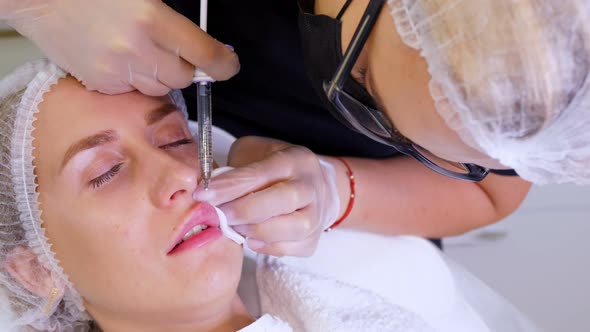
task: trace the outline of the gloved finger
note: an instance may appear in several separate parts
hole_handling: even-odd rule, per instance
[[[269,243],[285,241],[298,241],[303,240],[312,235],[319,226],[309,218],[311,212],[309,208],[305,208],[285,215],[276,216],[258,224],[233,226],[233,229],[245,237],[249,237]]]
[[[142,52],[144,55],[128,62],[126,68],[120,68],[120,71],[127,71],[127,80],[133,89],[137,89],[146,94],[154,96],[159,96],[167,93],[171,89],[177,89],[184,88],[191,84],[194,73],[194,67],[190,64],[176,55],[162,49],[155,45],[143,45]],[[161,87],[166,85],[167,89]],[[114,91],[122,90],[119,88]]]
[[[171,91],[169,87],[163,84],[152,75],[147,75],[140,73],[134,72],[130,72],[130,79],[129,83],[135,88],[142,93],[149,96],[161,96],[165,95]]]
[[[63,69],[82,83],[87,91],[96,91],[104,94],[113,95],[127,93],[137,89],[129,83],[129,75],[130,67],[118,71],[110,67],[102,66],[100,71],[95,67],[95,72],[91,75],[85,76],[77,71],[73,68],[67,67],[63,68]],[[124,71],[127,75],[121,75],[120,71]]]
[[[195,67],[177,55],[164,50],[159,50],[157,53],[157,59],[156,76],[159,81],[171,89],[182,89],[187,87],[192,84],[192,79],[193,81]]]
[[[91,91],[97,91],[104,94],[113,95],[131,92],[137,89],[129,83],[129,73],[130,69],[128,65],[125,69],[117,70],[111,67],[104,66],[100,66],[100,70],[95,67],[91,69],[95,70],[91,75],[86,75],[77,71],[75,68],[69,67],[62,67],[62,69],[74,77],[83,84],[86,90]],[[121,74],[122,71],[125,74]]]
[[[96,86],[94,86],[83,81],[82,83],[88,91],[97,91],[104,94],[113,95],[126,93],[137,90],[132,86],[125,82],[121,82],[117,84],[112,82],[108,84],[99,84]],[[73,76],[79,80],[74,74]]]
[[[232,77],[239,71],[240,67],[239,60],[237,54],[202,30],[194,23],[184,16],[178,13],[164,4],[159,10],[158,16],[158,20],[154,22],[152,30],[152,37],[154,42],[162,48],[174,54],[178,53],[181,57],[194,66],[200,69],[216,80],[226,80]]]
[[[291,213],[308,205],[315,199],[313,187],[302,181],[292,181],[278,182],[267,188],[231,201],[219,206],[227,217],[230,225],[256,224],[267,220],[273,217]]]
[[[320,234],[314,234],[313,236],[301,241],[284,241],[271,243],[267,244],[265,243],[261,246],[258,245],[262,243],[260,240],[248,239],[246,243],[247,246],[258,253],[268,255],[280,257],[285,256],[292,256],[307,257],[312,255],[316,250],[319,240]],[[253,241],[257,245],[250,245]]]
[[[241,167],[249,164],[253,162],[263,160],[271,154],[276,151],[282,150],[292,146],[291,144],[276,139],[254,136],[248,136],[240,138],[233,143],[228,154],[228,165],[235,167]]]
[[[200,201],[206,201],[215,206],[237,199],[253,192],[262,190],[276,183],[287,180],[292,174],[293,161],[279,154],[273,154],[264,160],[250,164],[244,167],[234,169],[218,176],[211,182],[207,191],[203,188],[201,184],[193,194],[194,199]]]

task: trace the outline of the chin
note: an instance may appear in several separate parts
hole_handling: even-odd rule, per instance
[[[202,265],[206,265],[218,261],[228,261],[228,264],[236,264],[240,263],[243,258],[243,252],[242,247],[231,240],[222,235],[217,239],[200,247],[189,248],[178,254],[169,257],[177,263],[190,265],[194,266],[199,265],[199,269]]]
[[[217,280],[221,281],[227,279],[236,280],[236,285],[240,278],[241,274],[243,259],[243,251],[241,246],[230,240],[224,237],[213,246],[205,253],[206,255],[202,268],[210,272],[210,280]]]
[[[181,317],[185,313],[194,315],[194,308],[198,308],[203,314],[207,313],[205,308],[210,308],[214,310],[220,306],[228,305],[233,300],[237,293],[238,284],[241,276],[243,257],[243,253],[241,247],[228,239],[230,243],[218,246],[217,250],[209,253],[197,263],[188,268],[180,266],[177,274],[173,281],[174,287],[168,295],[177,299],[173,307],[177,308],[173,311]],[[187,262],[179,262],[181,265]]]

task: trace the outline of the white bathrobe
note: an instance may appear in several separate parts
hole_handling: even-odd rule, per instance
[[[246,249],[242,278],[238,290],[249,311],[256,317],[264,316],[248,327],[248,332],[267,331],[325,331],[396,331],[418,332],[427,331],[456,332],[534,332],[538,330],[512,306],[474,277],[446,258],[430,242],[414,237],[390,237],[337,229],[325,234],[322,238],[314,256],[309,258],[273,258],[260,255]],[[235,138],[221,129],[214,127],[215,159],[223,167],[229,149]],[[189,125],[195,133],[196,123],[191,121]]]
[[[311,258],[270,257],[247,252],[243,278],[239,290],[248,308],[254,315],[269,314],[289,324],[294,331],[368,331],[423,332],[429,331],[452,332],[524,332],[537,331],[520,313],[477,280],[452,263],[448,263],[439,250],[428,241],[414,237],[391,237],[341,230],[335,230],[324,235],[315,254]]]
[[[287,323],[279,319],[268,314],[265,314],[253,323],[244,328],[239,330],[238,332],[292,332],[293,330]]]

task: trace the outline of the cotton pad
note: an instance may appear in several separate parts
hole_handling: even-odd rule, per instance
[[[216,212],[217,212],[220,223],[220,228],[224,236],[225,236],[240,245],[241,245],[245,242],[245,238],[235,231],[228,225],[227,218],[223,212],[219,208],[215,207]],[[232,167],[226,167],[221,167],[213,170],[212,174],[212,178],[232,169]]]
[[[219,208],[215,207],[219,220],[220,224],[220,228],[224,236],[225,236],[240,245],[241,245],[245,242],[245,238],[231,228],[228,224],[227,219],[225,215]]]

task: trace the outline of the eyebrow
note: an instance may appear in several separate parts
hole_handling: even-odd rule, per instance
[[[64,155],[60,169],[60,172],[70,160],[77,154],[83,151],[107,144],[118,140],[119,137],[115,130],[106,130],[82,139],[73,144],[69,147]],[[156,108],[146,114],[145,119],[147,126],[152,125],[168,116],[168,115],[178,111],[175,105],[167,103]]]
[[[71,145],[66,152],[62,161],[61,171],[69,161],[77,154],[83,151],[99,146],[104,145],[117,140],[119,135],[113,130],[106,130],[91,136],[86,137]]]
[[[161,120],[170,114],[178,111],[177,107],[172,104],[168,103],[160,106],[156,108],[147,114],[146,115],[145,119],[146,123],[148,126],[153,124]]]

